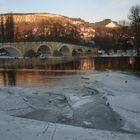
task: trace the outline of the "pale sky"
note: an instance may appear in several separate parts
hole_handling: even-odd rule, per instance
[[[127,20],[127,17],[129,13],[129,8],[130,10],[131,6],[138,4],[140,5],[140,0],[0,0],[0,13],[10,12],[27,13],[42,13],[40,12],[47,13],[51,13],[58,14],[66,16],[71,17],[81,18],[90,22],[94,22],[102,20],[106,18],[110,18],[110,19],[118,21],[123,20]]]

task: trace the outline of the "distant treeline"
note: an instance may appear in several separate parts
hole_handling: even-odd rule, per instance
[[[133,32],[131,27],[126,25],[125,21],[124,23],[121,24],[123,25],[117,28],[108,28],[100,27],[96,27],[96,34],[94,40],[96,44],[99,48],[104,50],[107,51],[111,49],[116,50],[120,49],[126,51],[124,50],[133,49],[134,47],[134,42],[133,35],[134,37],[134,32]]]

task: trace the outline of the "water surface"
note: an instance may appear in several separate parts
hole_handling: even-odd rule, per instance
[[[117,57],[111,58],[107,57],[105,58],[101,57],[97,58],[89,58],[91,59],[85,58],[77,60],[74,60],[66,62],[53,64],[47,63],[47,61],[45,60],[31,59],[0,59],[0,85],[4,85],[5,86],[9,85],[14,86],[28,86],[43,85],[47,85],[53,82],[58,76],[71,75],[84,74],[95,71],[132,71],[133,67],[134,59],[129,57],[121,57],[123,58]]]

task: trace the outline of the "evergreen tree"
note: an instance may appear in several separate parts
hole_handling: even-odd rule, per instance
[[[0,24],[0,40],[1,42],[5,42],[5,33],[4,20],[3,16],[1,16],[1,17],[0,21],[1,19]]]
[[[13,42],[14,40],[14,23],[13,14],[9,14],[8,16],[7,14],[6,20],[5,29],[6,41],[9,42]]]

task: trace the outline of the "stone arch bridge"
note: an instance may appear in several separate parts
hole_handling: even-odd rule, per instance
[[[72,56],[76,54],[80,54],[83,55],[88,54],[92,54],[92,55],[96,53],[96,49],[92,47],[83,46],[70,44],[65,43],[53,42],[17,42],[15,43],[0,43],[0,56],[4,56],[19,57],[40,57],[57,56],[57,55],[64,56]]]

